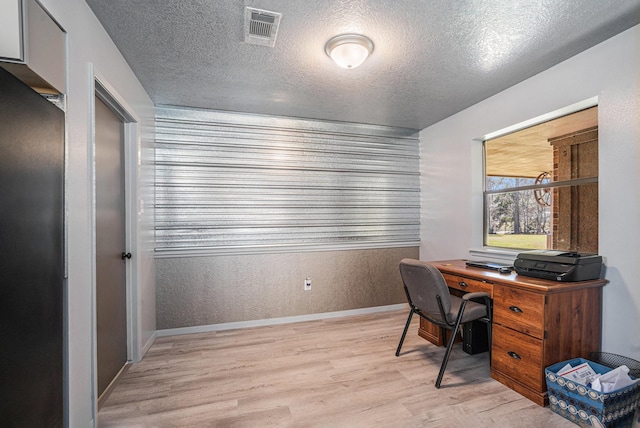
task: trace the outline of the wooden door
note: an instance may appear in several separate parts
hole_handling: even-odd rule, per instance
[[[96,136],[95,151],[96,179],[96,298],[98,397],[102,397],[108,387],[121,371],[127,361],[126,258],[121,257],[126,250],[125,241],[124,156],[124,122],[96,95],[95,102],[95,132]]]

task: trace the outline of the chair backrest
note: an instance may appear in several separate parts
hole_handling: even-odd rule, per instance
[[[439,270],[431,264],[419,260],[409,259],[403,259],[400,263],[400,271],[410,304],[414,306],[424,313],[435,319],[443,320],[438,305],[436,296],[440,296],[445,315],[449,314],[451,310],[450,292],[443,276]]]

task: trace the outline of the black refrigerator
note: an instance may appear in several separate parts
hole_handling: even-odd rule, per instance
[[[64,273],[64,112],[0,67],[0,427],[54,427],[63,425],[63,295]]]

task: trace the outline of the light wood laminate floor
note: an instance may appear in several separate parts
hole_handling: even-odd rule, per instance
[[[118,383],[100,411],[98,421],[100,427],[568,427],[576,426],[546,408],[542,408],[489,377],[488,354],[468,355],[457,345],[452,354],[440,390],[434,387],[444,349],[433,345],[417,336],[418,320],[415,316],[400,357],[395,357],[395,351],[407,314],[404,310],[367,315],[255,328],[158,338],[141,363],[131,366]]]

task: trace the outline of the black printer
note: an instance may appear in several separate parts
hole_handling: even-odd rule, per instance
[[[550,250],[541,250],[519,253],[514,263],[514,268],[517,274],[522,275],[557,281],[580,281],[598,279],[600,276],[602,268],[602,257],[594,254],[583,254],[575,252],[569,252]]]

